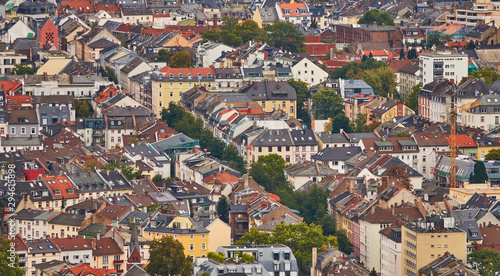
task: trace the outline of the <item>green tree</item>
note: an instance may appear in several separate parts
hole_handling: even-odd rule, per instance
[[[343,113],[339,113],[332,119],[330,119],[330,121],[325,127],[325,132],[338,133],[342,130],[343,130],[347,133],[353,132],[352,131],[350,121],[348,117]]]
[[[383,24],[388,25],[395,26],[394,20],[390,14],[386,12],[382,12],[377,9],[372,9],[366,13],[359,19],[358,24],[368,24],[370,25],[376,22],[376,24],[381,25]]]
[[[297,261],[300,272],[306,275],[309,273],[312,259],[312,248],[323,248],[324,246],[333,247],[337,247],[337,240],[335,236],[327,236],[323,235],[323,231],[320,225],[310,224],[305,223],[285,225],[282,221],[280,224],[277,224],[275,229],[272,233],[272,236],[267,239],[264,235],[268,235],[253,228],[236,243],[238,245],[243,245],[247,242],[254,242],[257,244],[282,244],[288,246],[292,251]]]
[[[307,86],[307,83],[301,81],[297,81],[293,79],[291,79],[286,82],[296,90],[297,98],[297,118],[303,122],[306,126],[310,126],[311,121],[310,116],[308,112],[306,104],[306,100],[307,94],[309,90]]]
[[[241,38],[242,42],[246,43],[250,41],[263,42],[267,41],[267,34],[265,30],[260,28],[259,27],[258,25],[255,21],[248,19],[243,22],[244,23],[238,24],[236,25],[233,31],[233,34],[237,37]]]
[[[369,276],[378,276],[377,272],[374,267],[370,272]]]
[[[500,149],[492,149],[486,154],[485,159],[486,160],[495,160],[500,161]]]
[[[92,105],[87,101],[83,100],[74,100],[75,109],[76,117],[79,118],[89,118],[93,116],[94,112]]]
[[[217,215],[218,215],[220,219],[226,223],[229,223],[229,203],[227,197],[224,195],[222,195],[219,199],[216,206]]]
[[[192,259],[184,254],[184,247],[179,241],[174,239],[173,236],[165,235],[160,239],[156,239],[149,242],[150,247],[149,251],[150,257],[149,262],[146,267],[147,272],[152,275],[175,275],[190,276],[192,272]]]
[[[475,267],[479,271],[480,275],[487,276],[494,276],[496,272],[500,271],[500,258],[499,253],[492,250],[488,248],[486,248],[479,251],[475,249],[467,256],[469,265],[470,263],[474,269]]]
[[[397,85],[395,72],[389,67],[385,66],[386,67],[381,67],[373,69],[365,70],[363,73],[363,80],[369,85],[373,88],[375,94],[385,97],[391,97],[398,98],[398,94],[396,89]]]
[[[244,236],[242,236],[240,240],[235,243],[237,245],[245,245],[247,242],[254,243],[257,245],[263,245],[272,244],[272,239],[268,233],[259,231],[256,227],[252,227]]]
[[[484,182],[488,181],[488,177],[485,166],[483,161],[479,161],[474,164],[474,169],[470,176],[469,181],[469,183],[473,184],[476,183],[486,183]]]
[[[418,115],[418,96],[420,89],[422,86],[422,84],[418,84],[412,87],[412,91],[408,96],[407,100],[405,101],[405,105],[411,109]]]
[[[185,51],[180,51],[175,54],[170,58],[170,62],[168,63],[171,68],[190,68],[192,63],[191,59],[191,55],[189,52]]]
[[[287,182],[284,173],[284,169],[286,166],[285,160],[280,156],[276,154],[271,154],[263,156],[259,156],[257,162],[253,163],[251,168],[249,174],[256,182],[264,187],[266,191],[274,193],[281,189],[291,189],[291,185]]]
[[[29,63],[23,62],[22,63],[16,64],[14,66],[10,73],[12,75],[23,75],[27,74],[30,75],[35,74],[35,70],[33,69]]]
[[[173,127],[174,124],[179,121],[184,117],[185,113],[185,111],[183,107],[176,103],[172,102],[170,102],[168,108],[163,108],[161,112],[160,111],[160,115],[163,121]]]
[[[446,42],[451,41],[451,36],[447,35],[442,35],[442,34],[438,32],[433,32],[435,33],[430,34],[427,36],[426,47],[429,48],[433,47],[434,45],[437,46],[441,46],[445,44]]]
[[[467,45],[466,48],[468,50],[472,50],[476,48],[476,43],[475,45],[474,41],[470,40]]]
[[[352,253],[353,244],[350,242],[344,229],[339,229],[335,234],[335,235],[337,238],[338,245],[338,249],[344,253],[344,254],[348,255]]]
[[[20,276],[24,275],[24,270],[19,267],[19,259],[15,251],[11,251],[11,241],[4,238],[0,236],[0,275],[13,276]]]
[[[233,144],[231,144],[224,148],[224,149],[222,153],[222,160],[228,161],[228,165],[232,168],[235,169],[241,173],[244,174],[246,173],[246,165],[243,158],[239,153],[236,148]]]
[[[157,54],[156,59],[159,62],[164,62],[169,63],[171,58],[173,54],[170,50],[166,49],[160,49]]]
[[[376,60],[372,58],[368,58],[365,55],[360,65],[356,62],[351,62],[343,66],[336,69],[332,74],[333,78],[352,79],[361,79],[364,71],[367,70],[374,69],[382,67],[388,67],[384,62]]]
[[[495,71],[490,67],[485,67],[487,68],[482,68],[477,71],[477,70],[472,72],[470,76],[468,76],[468,78],[472,78],[473,77],[479,79],[484,78],[484,80],[488,85],[492,85],[500,76],[500,73],[499,73]]]
[[[403,48],[400,50],[399,56],[399,60],[401,60],[405,59],[405,52]]]
[[[334,118],[338,114],[344,112],[344,101],[342,98],[335,90],[324,87],[321,87],[312,97],[312,112],[316,120],[317,119],[321,119]]]
[[[354,122],[354,125],[353,132],[358,133],[367,133],[372,132],[372,130],[367,124],[367,114],[363,113],[358,113],[357,115],[356,113],[356,118]]]
[[[222,18],[222,22],[221,27],[220,25],[221,30],[225,30],[231,32],[233,32],[234,29],[239,22],[239,21],[236,17],[230,16],[223,16]]]
[[[304,47],[305,38],[303,34],[295,28],[293,24],[287,21],[275,21],[271,24],[267,24],[264,29],[268,32],[268,44],[275,47],[294,53],[303,52],[305,51],[305,45]]]
[[[407,54],[407,58],[410,59],[414,59],[418,58],[416,49],[413,48],[409,50]]]

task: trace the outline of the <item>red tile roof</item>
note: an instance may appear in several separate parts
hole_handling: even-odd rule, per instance
[[[5,94],[6,96],[12,92],[12,93],[17,91],[21,89],[22,87],[22,82],[15,80],[13,81],[0,81],[0,88],[4,89]]]
[[[447,42],[447,45],[451,47],[457,48],[461,48],[465,49],[467,46],[468,42],[464,41],[460,42],[450,41],[451,42]]]
[[[103,102],[114,96],[118,93],[122,93],[122,90],[118,87],[113,84],[112,84],[103,90],[104,91],[99,92],[95,100],[96,103],[98,104]]]
[[[110,205],[105,208],[98,213],[101,216],[107,218],[111,220],[115,220],[121,216],[122,215],[130,211],[132,207],[128,206],[114,205]]]
[[[117,32],[128,33],[131,29],[135,27],[135,25],[130,24],[126,24],[122,23],[119,27],[117,27],[115,31]]]
[[[386,52],[388,51],[382,50],[365,50],[367,51],[363,51],[363,54],[367,56],[371,55],[369,54],[371,53],[373,57],[378,56],[388,56],[390,55]]]
[[[281,3],[279,7],[282,10],[283,16],[287,17],[296,16],[307,16],[310,14],[308,13],[303,13],[305,14],[297,13],[295,12],[298,11],[298,8],[308,9],[305,3]],[[285,8],[289,9],[292,11],[290,13],[286,14],[285,13],[283,10]]]
[[[17,234],[14,239],[14,241],[13,241],[15,245],[14,246],[16,251],[27,251],[28,249],[28,247],[24,240],[20,234]]]
[[[240,114],[249,115],[262,114],[262,109],[256,108],[240,108],[242,109],[237,109],[237,110]]]
[[[61,271],[63,274],[68,271],[70,271],[72,275],[85,276],[106,276],[117,273],[117,270],[113,269],[102,269],[92,268],[89,263],[84,263],[74,267],[66,269],[62,269]]]
[[[473,148],[477,147],[477,144],[473,138],[467,134],[459,134],[455,136],[455,143],[457,148]],[[452,145],[450,144],[451,142],[449,136],[447,139],[448,143],[448,145]]]
[[[161,29],[150,28],[146,29],[141,29],[141,34],[150,35],[157,36],[165,32],[169,32],[168,31],[167,29]]]
[[[73,198],[77,198],[79,197],[76,189],[71,182],[66,176],[46,176],[42,178],[48,185],[54,196],[54,199],[61,199],[63,198],[68,199]]]
[[[333,44],[319,43],[311,44],[305,43],[306,48],[306,52],[310,55],[314,57],[319,56],[325,56],[332,50],[330,49],[335,49],[335,45]]]
[[[399,142],[397,141],[408,140],[413,141],[413,137],[388,137],[387,136],[386,141],[391,142],[393,146],[393,150],[391,151],[384,151],[380,152],[385,154],[385,153],[389,154],[394,153],[407,153],[405,152],[411,153],[418,152],[418,150],[407,150],[403,151],[401,146]],[[374,142],[377,141],[383,141],[382,138],[362,138],[361,141],[363,144],[365,149],[370,150],[377,151],[377,147]]]
[[[204,178],[203,181],[205,183],[212,184],[216,183],[221,184],[231,184],[231,186],[235,186],[233,185],[238,182],[239,178],[227,172],[219,172],[221,171],[217,172],[217,175],[210,175]]]
[[[94,13],[94,8],[90,0],[69,0],[65,1],[61,1],[57,8],[57,14],[63,14],[67,13],[68,10],[74,10],[78,12],[78,14],[85,13]]]
[[[401,60],[391,60],[388,64],[393,70],[393,71],[397,72],[402,68],[409,64],[414,60],[411,59],[405,59]]]
[[[96,239],[92,241],[95,242],[95,250],[93,250],[93,255],[95,256],[112,255],[123,254],[123,252],[120,248],[116,241],[112,238],[99,238],[101,239]]]
[[[95,7],[95,11],[97,12],[103,10],[109,13],[121,13],[121,11],[117,4],[96,4]]]
[[[86,250],[88,250],[92,248],[91,241],[90,239],[85,239],[82,237],[70,237],[68,238],[54,238],[52,239],[55,244],[59,247],[61,251]]]
[[[6,100],[6,103],[7,107],[22,107],[24,103],[24,105],[28,104],[32,105],[32,99],[30,95],[15,95],[11,96],[5,96]]]

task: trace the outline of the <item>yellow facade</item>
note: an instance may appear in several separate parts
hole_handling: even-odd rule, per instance
[[[188,230],[194,229],[193,223],[189,217],[183,217],[179,216],[174,218],[166,228],[160,228],[159,231],[152,231],[144,230],[144,237],[149,240],[157,239],[161,239],[165,235],[171,236],[182,244],[184,248],[184,252],[186,256],[190,256],[193,260],[199,257],[206,257],[209,251],[208,249],[209,241],[209,232],[207,231],[202,232],[196,231],[185,231]],[[178,231],[164,231],[168,229],[178,229]],[[175,224],[177,226],[174,228]]]
[[[231,246],[231,230],[230,226],[218,218],[216,218],[211,224],[206,227],[210,231],[209,235],[208,250],[210,252],[215,252],[219,246]]]
[[[53,238],[61,238],[74,237],[78,237],[78,232],[80,229],[80,227],[74,226],[63,225],[50,223],[50,220],[49,223],[49,235]]]
[[[478,146],[478,150],[477,157],[481,159],[485,159],[483,158],[488,154],[490,150],[497,149],[497,150],[500,149],[500,147],[484,147]]]
[[[172,47],[189,47],[189,48],[193,46],[193,44],[189,42],[189,41],[179,34],[178,34],[175,36],[162,46],[165,47],[169,48]]]
[[[425,231],[413,226],[404,225],[402,228],[402,254],[403,258],[402,263],[402,270],[401,275],[419,275],[418,270],[448,252],[455,255],[459,259],[466,260],[467,254],[467,237],[465,232],[459,230]]]
[[[272,112],[276,110],[282,110],[287,113],[293,118],[297,118],[296,113],[297,106],[296,101],[297,100],[287,100],[281,101],[271,100],[267,100],[265,101],[257,101],[257,103],[261,105],[262,110],[266,112]]]

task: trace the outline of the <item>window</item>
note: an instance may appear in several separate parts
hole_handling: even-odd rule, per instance
[[[190,238],[192,241],[194,239],[194,235],[191,235]]]
[[[275,252],[274,254],[273,252],[273,259],[277,261],[278,259],[279,261],[279,252]]]
[[[190,244],[190,251],[194,251],[194,244]]]
[[[103,264],[108,264],[108,256],[103,256]]]
[[[201,249],[204,250],[206,250],[206,243],[202,243],[201,245]]]
[[[170,88],[173,88],[173,83],[170,83]]]
[[[258,150],[258,152],[262,152],[262,147],[259,147]]]
[[[170,92],[170,97],[173,97],[173,92]]]
[[[26,129],[27,128],[23,127],[21,129],[21,134],[26,134]]]
[[[33,126],[31,129],[31,134],[35,134],[36,132],[36,130]],[[3,129],[2,128],[2,130],[3,130]]]
[[[268,147],[268,152],[272,152],[272,148],[274,147]]]
[[[11,134],[15,134],[16,132],[14,127],[12,127],[11,130]]]
[[[160,90],[158,93],[159,98],[160,97],[162,97],[162,92]]]

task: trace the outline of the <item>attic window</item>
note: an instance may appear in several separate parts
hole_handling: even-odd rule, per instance
[[[181,73],[179,73],[178,76],[179,79],[183,79],[183,74]]]
[[[67,189],[67,193],[69,194],[73,194],[74,192],[74,190],[72,189]]]
[[[200,80],[202,77],[203,77],[201,73],[198,73],[197,76]]]
[[[56,190],[54,191],[55,195],[61,195],[61,191],[60,190]]]
[[[173,79],[174,78],[174,74],[170,73],[169,76],[170,79]]]
[[[188,73],[187,76],[188,79],[192,79],[192,74],[190,73]]]

